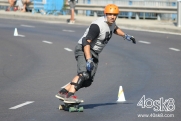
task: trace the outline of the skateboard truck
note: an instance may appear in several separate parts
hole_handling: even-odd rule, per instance
[[[59,110],[63,110],[71,112],[83,112],[84,109],[83,106],[79,106],[79,104],[82,102],[72,103],[65,103],[64,101],[64,105],[59,105]]]

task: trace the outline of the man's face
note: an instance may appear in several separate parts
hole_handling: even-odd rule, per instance
[[[116,21],[117,15],[118,14],[107,13],[106,15],[108,24],[110,25],[114,23]]]

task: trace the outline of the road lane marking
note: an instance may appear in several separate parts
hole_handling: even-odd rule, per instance
[[[141,43],[148,44],[152,44],[150,42],[144,41],[138,41]]]
[[[18,34],[17,36],[21,37],[25,37],[25,35],[22,35]]]
[[[63,48],[68,51],[72,51],[72,50],[68,48]]]
[[[48,44],[52,44],[52,42],[48,41],[41,41]]]
[[[34,28],[34,26],[28,25],[20,25],[24,27]]]
[[[76,31],[70,30],[63,30],[61,31],[70,32],[74,32]]]
[[[170,50],[179,51],[181,50],[174,48],[169,48]]]
[[[10,109],[16,109],[24,106],[35,102],[33,101],[28,101],[26,102],[13,107],[9,108]]]

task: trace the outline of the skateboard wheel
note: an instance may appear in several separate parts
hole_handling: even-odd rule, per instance
[[[69,107],[69,112],[74,112],[75,110],[75,108],[73,107]]]
[[[83,107],[79,107],[79,112],[83,112],[84,108]]]
[[[59,105],[59,110],[62,110],[66,107],[64,105]]]
[[[77,110],[73,107],[69,107],[69,112],[73,112]]]

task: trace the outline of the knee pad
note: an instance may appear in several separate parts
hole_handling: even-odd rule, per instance
[[[88,72],[84,72],[83,71],[82,76],[84,79],[85,80],[89,79],[89,73]]]
[[[80,73],[79,76],[77,83],[72,82],[69,84],[74,85],[76,91],[78,91],[81,87],[82,89],[82,85],[85,80],[89,79],[89,74],[86,72],[82,72],[84,73]],[[80,75],[81,74],[83,75]]]
[[[92,84],[93,80],[91,79],[84,81],[82,85],[82,87],[88,87]]]

